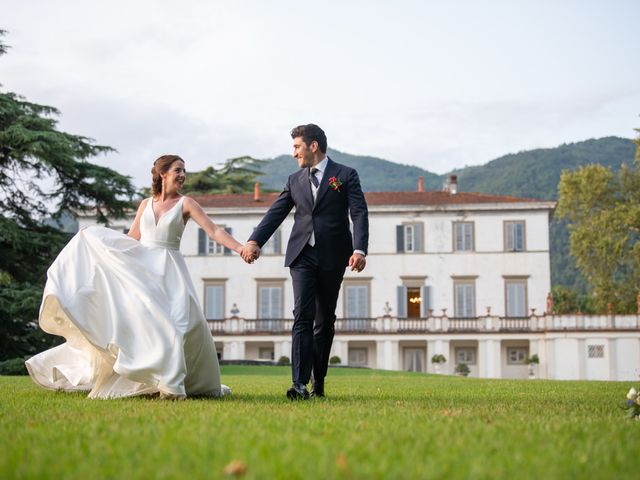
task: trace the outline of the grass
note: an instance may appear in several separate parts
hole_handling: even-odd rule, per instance
[[[283,394],[290,382],[290,370],[285,367],[225,366],[222,380],[234,389],[233,397],[217,400],[193,399],[177,402],[145,398],[110,400],[87,400],[84,395],[45,391],[34,385],[28,377],[0,377],[0,478],[125,478],[129,479],[242,477],[247,478],[487,478],[548,479],[637,477],[640,470],[638,442],[640,422],[625,419],[622,408],[630,382],[569,382],[534,380],[511,381],[354,369],[332,369],[327,380],[327,399],[290,403]],[[230,464],[235,465],[235,473],[224,473]]]

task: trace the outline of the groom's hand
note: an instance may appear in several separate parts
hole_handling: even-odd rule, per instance
[[[354,253],[349,260],[349,266],[351,269],[351,271],[361,272],[365,268],[366,264],[366,260],[365,256],[359,253]]]

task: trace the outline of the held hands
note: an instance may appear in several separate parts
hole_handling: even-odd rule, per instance
[[[250,264],[259,258],[260,254],[260,247],[255,243],[251,242],[247,242],[242,248],[240,254],[242,258],[246,263]]]
[[[360,272],[364,269],[366,265],[366,261],[365,257],[361,254],[357,253],[353,253],[353,254],[349,259],[349,266],[352,271]]]

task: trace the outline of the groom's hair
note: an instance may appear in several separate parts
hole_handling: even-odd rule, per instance
[[[326,153],[327,147],[327,139],[324,131],[318,126],[314,124],[307,124],[305,125],[300,125],[294,128],[291,132],[292,139],[299,137],[301,137],[306,145],[310,145],[315,140],[318,144],[318,148],[322,153]]]

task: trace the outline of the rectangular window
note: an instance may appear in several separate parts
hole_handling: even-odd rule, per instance
[[[345,284],[345,288],[344,292],[345,298],[345,318],[369,318],[369,286],[361,284]]]
[[[258,358],[261,360],[274,360],[274,352],[273,348],[266,347],[263,347],[259,348]]]
[[[204,308],[205,318],[208,320],[222,320],[224,317],[224,284],[218,283],[207,283],[205,285]]]
[[[224,253],[224,246],[214,241],[209,238],[208,240],[207,253],[209,255],[223,255]]]
[[[414,250],[414,230],[413,225],[406,225],[404,226],[405,230],[405,252],[413,252]]]
[[[604,358],[604,345],[588,345],[588,358]]]
[[[418,223],[405,224],[396,226],[397,252],[400,253],[407,253],[424,252],[423,246],[424,244],[423,238],[424,234],[423,222],[416,222]]]
[[[506,307],[506,317],[523,317],[527,316],[527,283],[526,279],[510,279],[505,281]]]
[[[474,251],[474,222],[454,222],[454,251]]]
[[[278,319],[283,318],[282,310],[283,311],[282,301],[283,297],[282,295],[283,289],[282,285],[258,285],[258,319]]]
[[[262,246],[261,251],[261,255],[281,255],[281,230],[277,229],[267,242]]]
[[[348,355],[349,356],[348,363],[351,366],[367,366],[368,362],[367,361],[367,353],[368,353],[366,348],[350,348]]]
[[[465,347],[463,348],[455,348],[455,354],[456,364],[460,364],[463,363],[469,365],[476,365],[476,349],[472,347]]]
[[[454,281],[454,311],[455,317],[476,317],[475,308],[475,281]]]
[[[528,355],[528,351],[526,347],[508,347],[507,350],[507,364],[520,365],[525,364]]]
[[[198,228],[198,255],[231,255],[231,251],[222,245],[210,239],[202,228]],[[232,236],[232,230],[230,227],[226,227],[222,225],[218,225],[222,228],[228,233]]]
[[[508,221],[504,223],[505,230],[504,234],[505,242],[505,251],[525,251],[525,221]]]

